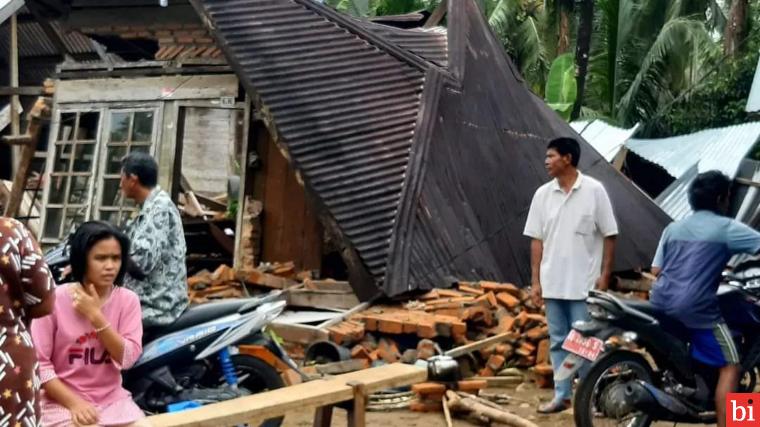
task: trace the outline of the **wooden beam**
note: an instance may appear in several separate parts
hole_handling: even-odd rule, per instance
[[[11,86],[2,86],[0,89],[0,96],[20,95],[21,96],[38,96],[45,95],[45,91],[44,87],[30,86],[13,87]]]
[[[448,0],[443,0],[436,8],[428,19],[424,24],[423,28],[431,28],[437,26],[439,26],[441,22],[446,15],[448,11]]]
[[[396,363],[309,382],[240,398],[204,406],[200,408],[174,413],[167,413],[150,417],[146,420],[154,427],[178,427],[183,426],[206,427],[220,427],[244,424],[257,425],[265,420],[280,417],[294,411],[303,411],[354,400],[355,396],[354,387],[347,384],[353,381],[363,384],[365,393],[370,394],[384,389],[410,385],[425,381],[427,377],[427,369]]]
[[[11,30],[10,77],[10,81],[11,87],[16,88],[19,86],[18,53],[18,23],[16,13],[11,18]],[[20,132],[20,121],[19,112],[17,109],[17,105],[19,105],[19,99],[18,95],[13,95],[11,101],[11,123],[12,135],[18,135]]]
[[[497,343],[509,340],[514,336],[514,332],[507,332],[479,341],[475,342],[452,349],[444,353],[447,356],[456,358],[473,352]]]
[[[338,309],[349,310],[356,306],[360,303],[357,297],[352,293],[321,291],[301,290],[293,291],[288,294],[288,304],[294,306],[330,309]]]
[[[352,308],[346,312],[341,315],[334,318],[326,321],[322,323],[317,326],[319,328],[327,328],[331,326],[335,325],[341,322],[351,316],[355,314],[365,310],[369,308],[372,302],[368,301],[360,304]]]
[[[30,113],[30,119],[26,136],[30,142],[23,146],[19,163],[14,177],[13,186],[5,209],[4,216],[9,217],[14,217],[17,213],[22,201],[26,182],[29,170],[34,157],[41,130],[43,117],[47,115],[49,111],[46,101],[40,97]]]
[[[617,171],[621,171],[627,157],[628,152],[628,148],[622,145],[620,149],[613,160],[613,166]]]
[[[760,188],[760,182],[750,180],[750,179],[739,177],[738,177],[734,180],[739,184],[740,184],[752,187]]]
[[[68,56],[69,52],[66,46],[60,33],[54,28],[52,26],[49,20],[39,19],[38,17],[38,23],[42,29],[46,36],[56,49],[59,54],[64,57]]]

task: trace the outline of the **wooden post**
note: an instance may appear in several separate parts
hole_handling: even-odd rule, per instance
[[[333,409],[333,405],[327,405],[317,408],[316,410],[313,427],[331,427]]]
[[[10,84],[12,89],[16,89],[19,85],[18,54],[18,26],[17,15],[14,13],[11,18],[11,42],[10,75]],[[12,135],[20,135],[20,120],[18,108],[19,102],[19,98],[18,94],[13,94],[11,101],[11,115]]]
[[[21,156],[13,181],[13,185],[4,214],[7,217],[14,217],[17,213],[23,197],[28,174],[36,149],[40,133],[42,117],[46,114],[47,104],[43,98],[39,98],[29,115],[30,119],[27,134],[22,136],[10,137],[5,137],[5,142],[17,145],[22,145]]]
[[[233,260],[233,268],[237,269],[241,269],[245,263],[244,259],[243,242],[243,238],[250,238],[250,236],[244,236],[242,231],[246,229],[243,224],[246,208],[246,186],[248,174],[249,137],[250,127],[250,120],[252,103],[250,97],[246,93],[243,115],[244,124],[241,144],[240,163],[240,183],[238,197],[238,205],[236,219],[236,227]]]
[[[346,384],[353,388],[354,396],[353,404],[350,407],[347,412],[348,427],[365,427],[366,423],[366,415],[367,393],[366,387],[363,383],[356,381],[351,381]]]
[[[18,33],[17,16],[15,13],[11,16],[10,35],[10,58],[9,71],[11,88],[18,87]],[[18,106],[18,102],[19,96],[13,95],[10,100],[10,112],[12,135],[19,135],[20,131],[20,124]],[[17,174],[20,161],[22,156],[20,147],[11,147],[11,150],[13,155],[11,164],[13,175]]]

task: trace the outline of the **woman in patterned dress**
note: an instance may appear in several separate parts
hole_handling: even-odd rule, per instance
[[[40,363],[40,374],[43,390],[41,402],[43,426],[48,427],[79,426],[145,426],[144,415],[133,401],[130,393],[122,387],[121,370],[131,367],[140,356],[142,331],[140,303],[136,294],[121,286],[127,264],[129,245],[128,237],[106,222],[92,221],[82,224],[71,239],[71,259],[72,275],[77,282],[61,286],[56,291],[57,298],[52,315],[33,321],[32,333]]]
[[[39,395],[40,383],[37,374],[37,359],[27,325],[31,318],[45,316],[52,311],[54,300],[54,282],[37,243],[26,228],[19,222],[10,218],[0,217],[0,427],[31,427],[40,425]]]

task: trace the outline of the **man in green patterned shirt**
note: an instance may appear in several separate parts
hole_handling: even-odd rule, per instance
[[[154,159],[148,154],[136,152],[128,155],[122,161],[120,188],[125,197],[134,200],[140,207],[140,212],[126,225],[126,232],[132,243],[131,257],[147,276],[142,281],[128,276],[124,284],[139,296],[142,308],[143,324],[146,329],[167,325],[175,321],[189,304],[187,289],[187,276],[185,260],[186,252],[186,244],[179,212],[167,193],[157,185],[158,167]]]

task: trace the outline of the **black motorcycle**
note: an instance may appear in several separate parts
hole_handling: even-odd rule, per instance
[[[687,331],[683,325],[657,311],[646,301],[620,298],[608,293],[592,291],[587,300],[591,321],[575,323],[562,348],[570,352],[557,373],[557,379],[571,378],[584,363],[592,362],[590,368],[578,384],[573,408],[576,425],[580,427],[616,426],[645,427],[656,421],[714,424],[715,417],[714,393],[718,378],[718,370],[700,363],[690,357]],[[742,372],[739,392],[754,391],[757,379],[756,367],[760,364],[760,265],[755,261],[738,266],[733,274],[725,275],[717,293],[722,312],[740,351]]]

